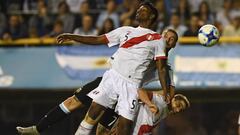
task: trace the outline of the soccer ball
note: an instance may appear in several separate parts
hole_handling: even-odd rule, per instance
[[[198,34],[198,38],[200,42],[203,46],[210,47],[214,45],[218,42],[220,35],[220,34],[217,28],[214,26],[210,24],[209,24],[202,26],[199,30]]]

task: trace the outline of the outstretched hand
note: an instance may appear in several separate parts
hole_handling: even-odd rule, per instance
[[[71,34],[69,33],[64,33],[59,35],[56,37],[56,40],[59,45],[60,44],[61,44],[72,39],[70,39]]]

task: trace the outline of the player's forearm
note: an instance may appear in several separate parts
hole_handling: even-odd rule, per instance
[[[168,88],[166,77],[167,79],[167,69],[165,68],[158,70],[160,83],[162,87],[164,96],[168,94],[169,92],[169,86]]]
[[[169,74],[167,66],[167,60],[160,60],[156,61],[156,62],[158,73],[159,78],[161,86],[162,86],[163,92],[163,93],[165,97],[166,99],[166,97],[169,92],[169,87],[167,81],[167,79],[169,75],[168,72]]]
[[[171,100],[174,96],[175,94],[175,87],[174,86],[170,86],[169,88],[170,96]]]
[[[97,36],[83,36],[74,34],[70,34],[66,36],[68,37],[67,38],[71,40],[85,44],[91,45],[95,45],[106,44],[108,43],[107,39],[103,36],[105,35]]]
[[[149,95],[147,91],[142,89],[139,89],[138,91],[138,95],[140,100],[147,105],[151,105],[152,103],[149,97]]]

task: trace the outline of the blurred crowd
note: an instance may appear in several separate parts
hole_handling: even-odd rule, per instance
[[[54,37],[59,34],[66,32],[84,35],[100,35],[108,32],[120,26],[135,26],[139,25],[134,21],[136,10],[139,6],[140,0],[63,0],[0,0],[0,39],[9,40],[23,38],[35,38]],[[171,28],[177,31],[180,37],[183,36],[197,36],[199,27],[205,24],[213,24],[218,27],[219,30],[223,36],[240,36],[240,0],[206,0],[208,1],[200,0],[152,0],[152,1],[159,12],[159,17],[157,22],[154,27],[154,31],[161,32],[166,28]]]

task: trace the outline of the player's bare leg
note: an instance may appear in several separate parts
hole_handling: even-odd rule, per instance
[[[132,133],[131,134],[132,129],[133,121],[132,121],[121,116],[120,115],[117,123],[117,135],[131,135]]]
[[[93,101],[84,119],[81,123],[75,134],[76,135],[90,135],[91,131],[94,126],[95,125],[96,125],[104,113],[106,109],[105,107],[94,102]]]
[[[102,124],[98,123],[96,133],[96,135],[109,135],[110,131],[110,130],[103,126]]]

